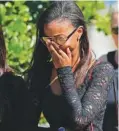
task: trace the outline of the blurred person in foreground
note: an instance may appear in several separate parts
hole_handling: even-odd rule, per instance
[[[103,59],[102,60],[110,62],[113,66],[115,70],[116,75],[115,77],[114,84],[113,82],[112,87],[110,91],[109,90],[108,98],[108,102],[105,114],[103,126],[103,130],[106,131],[117,131],[118,129],[117,130],[118,122],[118,113],[117,115],[118,109],[118,105],[117,107],[118,101],[117,103],[118,97],[118,37],[119,39],[118,34],[118,16],[119,14],[117,6],[118,6],[116,2],[112,7],[111,16],[111,26],[112,36],[114,40],[115,45],[117,49],[113,51],[109,52],[105,55],[104,55],[99,59]]]
[[[18,131],[19,127],[24,124],[23,123],[24,107],[25,106],[24,103],[26,95],[26,90],[24,81],[21,77],[17,76],[14,74],[12,69],[11,68],[7,66],[6,61],[6,50],[5,43],[3,35],[2,27],[0,24],[0,131]]]

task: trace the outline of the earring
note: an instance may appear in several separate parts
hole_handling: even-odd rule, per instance
[[[81,37],[79,35],[77,38],[77,41],[79,41]]]
[[[82,47],[81,51],[82,53],[82,58],[84,55],[84,49]]]
[[[77,41],[79,41],[79,38],[77,38]]]

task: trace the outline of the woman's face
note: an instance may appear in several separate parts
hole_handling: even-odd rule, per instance
[[[68,46],[72,53],[74,52],[75,54],[78,50],[79,53],[79,40],[82,34],[82,32],[83,32],[81,27],[77,28],[76,28],[72,25],[70,21],[66,20],[62,21],[64,20],[55,20],[49,23],[44,25],[44,32],[45,36],[53,38],[51,37],[55,37],[54,38],[53,40],[58,43],[55,43],[59,45],[61,49],[65,51]],[[65,40],[67,41],[64,41]]]
[[[112,28],[112,34],[116,47],[118,47],[118,33],[115,33],[118,32],[118,15],[119,15],[119,13],[118,12],[113,13],[113,15],[112,15],[112,25],[111,25],[111,28]],[[117,31],[116,30],[117,30]],[[116,32],[115,32],[116,31]]]

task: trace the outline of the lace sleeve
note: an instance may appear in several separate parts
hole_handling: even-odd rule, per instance
[[[73,120],[78,127],[78,128],[82,128],[86,126],[90,123],[103,107],[106,103],[108,88],[110,86],[108,86],[114,74],[113,69],[111,65],[107,63],[103,63],[105,64],[101,64],[95,67],[92,72],[92,79],[89,83],[88,85],[84,84],[85,87],[82,87],[87,89],[84,95],[83,96],[82,100],[80,100],[80,93],[76,92],[78,91],[75,87],[73,76],[73,74],[71,70],[71,67],[68,67],[60,68],[57,70],[60,83],[61,87],[66,98],[68,102],[71,106],[73,110]]]

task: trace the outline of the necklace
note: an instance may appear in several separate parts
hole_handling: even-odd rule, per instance
[[[58,76],[56,76],[46,87],[46,88],[52,85],[58,78]],[[89,65],[88,71],[94,63],[95,61],[95,59],[93,59]],[[87,72],[86,71],[86,73],[87,73]]]
[[[48,85],[51,86],[55,81],[56,79],[57,81],[58,77],[57,75]],[[75,71],[73,70],[75,66],[77,63],[78,61],[79,63],[79,58],[76,63],[74,65],[72,69],[73,73]],[[47,87],[48,87],[49,86],[47,86]]]
[[[58,77],[57,75],[49,84],[50,87],[55,81],[56,79],[57,81]]]
[[[3,70],[4,69],[0,68],[0,76],[4,75],[3,74]]]

